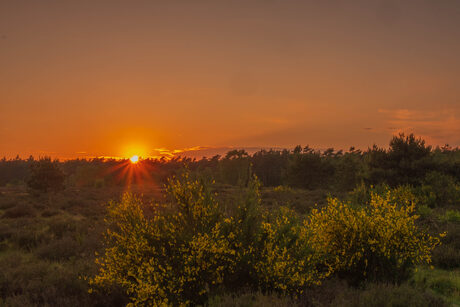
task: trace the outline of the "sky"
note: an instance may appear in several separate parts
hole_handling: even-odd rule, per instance
[[[291,148],[298,144],[319,148],[366,148],[375,144],[386,147],[392,135],[402,132],[414,133],[434,145],[460,146],[460,1],[449,0],[437,1],[331,1],[252,0],[116,1],[84,0],[68,1],[0,0],[0,156],[49,156],[63,158],[100,156],[127,157],[137,154],[145,157],[205,150],[208,155],[226,148]]]

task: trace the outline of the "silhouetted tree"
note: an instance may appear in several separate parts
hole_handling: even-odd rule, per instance
[[[278,186],[283,184],[283,179],[286,173],[289,155],[289,150],[278,151],[280,150],[262,150],[253,154],[251,158],[252,166],[253,171],[264,186]]]
[[[388,151],[378,148],[374,145],[372,149],[368,151],[368,165],[369,169],[368,178],[371,183],[378,183],[385,182],[392,186],[403,184],[408,184],[417,185],[433,167],[431,152],[431,146],[426,146],[425,141],[420,138],[416,138],[413,134],[406,136],[402,133],[397,136],[394,136],[390,142],[390,147]]]
[[[227,153],[224,159],[220,160],[220,165],[221,177],[223,180],[223,182],[234,185],[244,185],[249,181],[250,158],[248,154],[245,150],[232,150]]]
[[[329,184],[330,184],[335,171],[331,161],[322,156],[319,152],[315,152],[311,151],[307,153],[302,153],[298,151],[297,146],[290,158],[287,170],[287,180],[288,184],[295,187],[311,189],[324,188]]]
[[[64,182],[65,176],[59,166],[59,161],[52,161],[50,157],[46,157],[33,162],[30,167],[30,176],[26,184],[32,189],[42,192],[58,191],[64,189]]]

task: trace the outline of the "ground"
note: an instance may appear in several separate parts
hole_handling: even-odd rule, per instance
[[[54,194],[36,195],[23,186],[0,187],[0,305],[15,306],[40,305],[57,306],[73,306],[77,305],[92,306],[117,306],[126,303],[125,298],[117,288],[109,294],[89,294],[86,278],[95,274],[98,266],[94,263],[95,253],[103,252],[102,237],[106,227],[104,221],[107,203],[111,200],[115,200],[128,190],[142,196],[145,202],[164,202],[163,190],[148,185],[127,187],[73,188]],[[337,305],[363,306],[365,302],[382,300],[383,303],[395,300],[395,305],[406,300],[416,307],[428,302],[433,305],[460,305],[460,270],[450,268],[440,268],[450,262],[441,259],[435,269],[420,267],[410,281],[400,286],[386,285],[369,285],[361,289],[351,288],[337,280],[329,280],[321,287],[310,290],[308,303],[304,297],[296,300],[289,298],[279,298],[274,295],[258,293],[242,293],[237,295],[223,294],[210,300],[210,305],[224,305],[265,306],[274,304],[280,306],[313,304],[318,306]],[[283,187],[263,188],[261,192],[263,206],[268,208],[281,205],[287,205],[302,214],[307,214],[314,205],[322,206],[330,192],[320,190],[314,191],[300,190]],[[233,186],[219,185],[215,188],[222,206],[238,196]],[[444,224],[454,233],[459,227],[454,215],[443,211],[438,214],[431,212],[430,219],[434,216],[447,216],[448,221]],[[450,260],[455,262],[458,251],[455,235],[438,257],[446,257],[446,253],[454,253]]]

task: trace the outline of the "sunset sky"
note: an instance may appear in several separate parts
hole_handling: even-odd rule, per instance
[[[386,147],[392,135],[400,131],[413,132],[434,145],[460,145],[460,1],[291,1],[287,0],[201,1],[195,0],[173,1],[68,1],[0,0],[0,157],[52,155],[61,158],[100,156],[128,157],[137,154],[145,157],[207,147],[207,156],[221,148],[240,147],[292,147],[299,144],[320,148],[331,147],[348,149],[351,145],[365,149],[374,143]]]

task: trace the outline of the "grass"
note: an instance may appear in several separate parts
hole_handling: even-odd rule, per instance
[[[21,188],[14,190],[10,187],[7,194],[0,197],[1,208],[0,221],[0,305],[13,306],[26,306],[47,305],[54,306],[97,305],[117,305],[104,303],[110,302],[111,296],[99,297],[89,295],[87,283],[82,277],[93,274],[96,269],[94,262],[94,253],[101,249],[101,234],[104,228],[102,221],[105,211],[103,205],[104,201],[97,203],[88,200],[85,192],[76,194],[71,191],[67,191],[61,195],[56,195],[51,198],[27,195],[25,189]],[[77,199],[78,203],[86,205],[78,208],[68,206],[69,201]],[[94,223],[95,216],[100,218],[100,223]]]
[[[444,222],[451,222],[460,223],[460,211],[454,210],[447,210],[445,213],[439,216],[439,219]]]
[[[108,187],[69,189],[50,197],[29,195],[24,187],[0,188],[0,306],[32,306],[36,305],[63,306],[120,306],[126,304],[126,299],[117,288],[110,294],[89,294],[85,277],[93,275],[97,268],[94,262],[95,252],[102,252],[101,238],[105,228],[104,219],[106,212],[105,204],[111,199],[117,199],[126,189],[122,187]],[[424,306],[419,304],[430,302],[434,305],[443,306],[443,300],[453,306],[460,305],[460,212],[455,210],[440,212],[436,209],[431,209],[424,212],[429,217],[440,216],[439,223],[433,226],[436,231],[447,229],[448,234],[443,245],[435,252],[434,263],[438,269],[420,268],[409,282],[400,286],[376,284],[367,285],[365,289],[350,288],[341,281],[332,280],[326,282],[323,286],[307,291],[306,296],[296,299],[279,297],[275,294],[263,293],[244,293],[233,295],[225,293],[211,299],[208,306],[295,306],[299,305],[320,306],[363,306],[367,304],[385,306],[390,302],[395,306]],[[309,191],[282,187],[276,188],[263,188],[261,192],[262,204],[268,208],[274,208],[282,204],[287,205],[302,214],[307,214],[315,205],[322,206],[329,192],[324,190]],[[131,189],[146,200],[163,201],[162,191],[155,187],[143,186],[135,186]],[[219,200],[222,205],[231,203],[235,198],[235,188],[230,186],[217,186]]]
[[[437,269],[423,268],[419,268],[412,278],[412,282],[418,287],[425,289],[429,289],[438,296],[442,298],[452,306],[460,306],[460,270],[447,270]]]

